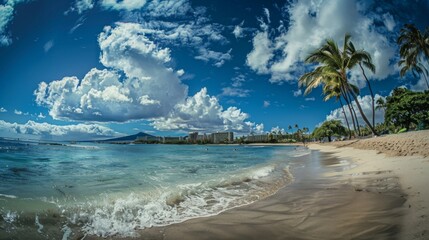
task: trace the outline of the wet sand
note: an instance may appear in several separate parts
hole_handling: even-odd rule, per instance
[[[352,159],[357,163],[357,167],[346,171],[350,174],[355,175],[370,171],[390,172],[397,178],[406,198],[404,205],[406,209],[400,239],[429,239],[429,189],[428,185],[429,181],[429,130],[404,133],[360,140],[355,140],[340,142],[310,145],[310,148],[319,150],[323,152],[328,152],[341,159],[346,158]]]
[[[406,208],[404,204],[406,197],[402,192],[397,177],[390,171],[369,171],[358,174],[351,174],[347,171],[356,164],[350,159],[340,159],[330,154],[312,150],[312,159],[304,158],[296,161],[292,167],[295,178],[293,183],[281,189],[272,196],[252,204],[227,211],[215,216],[195,219],[165,227],[157,227],[140,231],[140,239],[400,239]]]

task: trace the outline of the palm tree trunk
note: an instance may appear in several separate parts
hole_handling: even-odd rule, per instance
[[[359,61],[359,65],[362,71],[364,77],[367,83],[371,94],[372,102],[372,125],[375,126],[375,109],[374,94],[372,90],[371,85],[365,73],[364,68],[363,68],[361,63]]]
[[[352,99],[351,102],[351,107],[353,114],[354,117],[356,122],[358,133],[359,136],[362,136],[361,129],[360,131],[360,126],[356,112],[354,107],[352,103]]]
[[[379,135],[371,124],[368,120],[362,109],[357,97],[357,95],[353,92],[351,90],[351,93],[355,100],[356,106],[357,106],[360,113],[363,119],[367,125],[371,130],[374,135],[379,136]]]
[[[352,119],[354,118],[355,122],[356,120],[357,132],[358,136],[362,136],[362,134],[360,130],[359,119],[358,121],[357,115],[355,109],[355,107],[353,107],[353,100],[351,96],[350,95],[350,91],[346,91],[347,98],[348,102],[349,107],[350,105]],[[355,130],[356,132],[356,129]]]
[[[341,92],[343,96],[343,97],[345,100],[349,109],[353,125],[353,126],[355,133],[358,133],[356,126],[355,120],[351,106],[350,102],[344,89],[343,90],[343,86],[341,86]]]
[[[341,106],[346,122],[349,133],[349,139],[351,139],[351,132],[349,123],[346,115],[345,112],[343,104],[341,98],[339,98]]]
[[[423,73],[423,74],[425,78],[426,83],[429,90],[429,85],[427,77],[425,73]]]

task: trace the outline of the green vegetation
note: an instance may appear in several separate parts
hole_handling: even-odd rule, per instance
[[[343,136],[347,135],[347,129],[342,125],[341,121],[337,120],[329,120],[331,121],[326,121],[319,127],[315,128],[312,134],[312,136],[316,139],[321,140],[326,137],[327,137],[329,142],[333,141],[332,140],[332,136],[340,137]]]
[[[330,141],[332,136],[343,136],[347,134],[349,138],[356,134],[361,136],[403,132],[411,129],[420,130],[429,128],[429,90],[422,92],[416,92],[403,88],[395,88],[391,95],[386,98],[375,99],[370,82],[366,74],[365,69],[375,73],[375,68],[369,53],[363,50],[357,50],[350,40],[350,35],[346,34],[344,38],[344,44],[341,49],[333,40],[329,39],[318,49],[308,55],[305,61],[315,66],[313,70],[302,75],[299,81],[299,87],[305,87],[305,94],[310,93],[315,88],[322,86],[325,101],[333,99],[340,104],[347,128],[342,126],[340,121],[326,121],[320,127],[315,129],[312,136],[317,139],[328,137]],[[422,32],[412,24],[405,24],[401,31],[397,41],[400,48],[400,60],[398,64],[401,69],[399,75],[404,76],[407,72],[411,72],[415,78],[423,76],[429,89],[427,62],[429,58],[429,27]],[[348,81],[349,72],[358,66],[371,94],[372,122],[370,122],[364,113],[357,98],[359,94],[359,89]],[[385,113],[385,123],[375,124],[375,109],[382,109]],[[354,105],[355,105],[367,126],[360,126]],[[347,109],[350,114],[346,114]]]
[[[428,75],[428,71],[422,62],[425,58],[427,62],[429,58],[429,27],[427,27],[424,33],[423,33],[412,24],[405,24],[401,30],[400,35],[397,40],[398,45],[400,45],[400,54],[401,58],[398,64],[401,68],[400,75],[403,76],[410,70],[415,77],[420,76],[422,73],[425,78],[426,83],[429,90]]]
[[[402,128],[410,129],[410,128],[419,130],[429,128],[429,91],[421,92],[414,92],[404,88],[397,88],[393,90],[392,95],[387,97],[386,100],[385,125],[393,125],[395,129]]]
[[[336,93],[332,96],[340,96],[339,98],[343,97],[349,108],[352,118],[354,128],[360,132],[356,114],[355,113],[352,104],[353,99],[363,119],[373,134],[378,135],[373,124],[370,123],[363,111],[358,100],[359,89],[348,81],[348,73],[354,68],[359,65],[365,78],[366,78],[365,72],[362,65],[369,69],[370,71],[375,72],[375,68],[369,53],[363,50],[356,50],[353,44],[350,40],[350,35],[346,34],[344,40],[344,44],[342,50],[338,47],[337,43],[330,39],[326,40],[326,43],[320,48],[311,53],[305,60],[307,63],[318,64],[313,71],[306,73],[299,79],[299,86],[306,86],[305,94],[311,93],[312,89],[324,84],[324,93]]]

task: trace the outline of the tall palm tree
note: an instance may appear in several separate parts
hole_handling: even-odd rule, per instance
[[[363,65],[372,72],[375,73],[376,69],[376,68],[372,61],[371,55],[367,52],[363,50],[356,50],[353,43],[349,41],[348,50],[349,54],[360,55],[361,60],[358,64],[360,68],[368,86],[370,91],[372,103],[372,125],[375,126],[375,105],[374,94],[370,83],[365,72],[365,70],[362,65]]]
[[[348,80],[348,72],[357,65],[364,60],[361,54],[357,54],[347,51],[350,43],[350,35],[345,34],[343,50],[341,51],[333,40],[329,39],[326,42],[323,46],[310,54],[305,60],[307,63],[320,64],[312,71],[304,74],[299,80],[299,86],[306,86],[305,94],[312,90],[311,89],[327,83],[327,79],[336,78],[340,79],[340,87],[343,92],[352,96],[359,111],[364,121],[375,135],[378,135],[375,129],[368,120],[362,109],[362,108],[358,100],[358,95],[354,90]]]
[[[420,30],[412,24],[405,24],[403,28],[401,29],[400,34],[397,40],[398,45],[400,45],[400,55],[401,59],[398,63],[399,67],[401,67],[400,73],[401,77],[405,75],[406,72],[411,71],[414,77],[423,74],[425,78],[428,89],[429,87],[429,83],[427,78],[428,72],[421,60],[425,58],[427,63],[429,58],[429,28],[428,26],[423,34]]]

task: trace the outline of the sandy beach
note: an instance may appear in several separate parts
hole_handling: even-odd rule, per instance
[[[352,158],[359,166],[345,172],[354,175],[358,175],[367,172],[375,171],[383,174],[387,172],[394,175],[398,179],[400,187],[405,194],[406,201],[404,205],[406,209],[403,222],[404,226],[403,230],[401,234],[401,239],[429,239],[429,189],[427,186],[429,179],[428,173],[429,167],[429,130],[413,132],[384,136],[362,140],[354,140],[321,144],[313,144],[309,146],[313,149],[316,149],[322,152],[330,152],[335,156],[341,158]]]
[[[429,189],[425,186],[429,179],[426,172],[429,168],[428,149],[423,147],[429,143],[429,130],[367,139],[321,144],[311,144],[312,154],[316,160],[303,163],[294,167],[295,181],[272,196],[252,204],[227,211],[212,217],[194,219],[165,227],[156,227],[140,231],[141,239],[427,239],[429,227]]]

